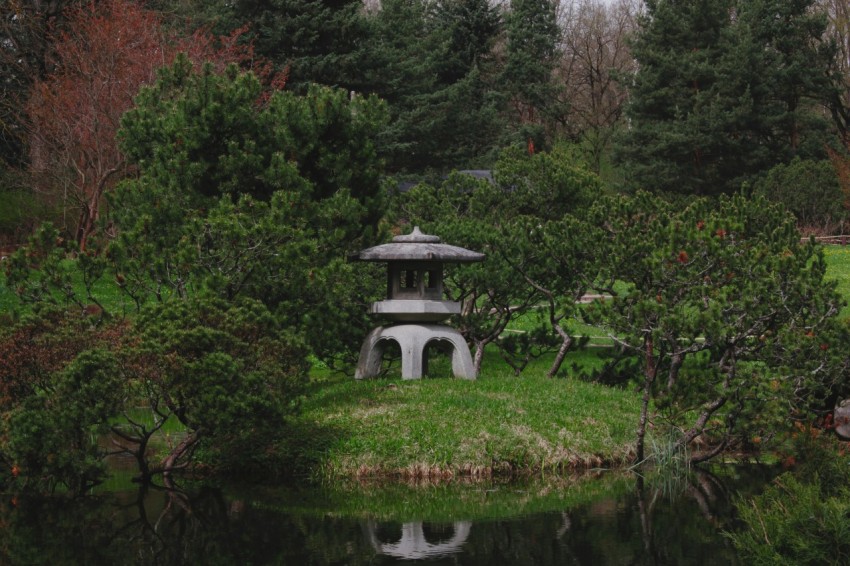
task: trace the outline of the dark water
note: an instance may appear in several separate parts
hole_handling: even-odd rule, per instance
[[[413,560],[423,564],[619,564],[737,564],[734,552],[719,531],[734,526],[729,498],[734,491],[758,488],[766,479],[757,467],[719,475],[702,475],[676,487],[674,497],[651,485],[640,486],[633,477],[548,483],[429,486],[351,486],[329,488],[242,490],[201,488],[184,492],[154,490],[101,494],[81,500],[44,500],[6,497],[0,507],[0,564],[388,564]]]

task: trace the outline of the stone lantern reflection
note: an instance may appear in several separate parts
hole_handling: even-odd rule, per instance
[[[402,351],[402,379],[419,379],[427,370],[427,347],[433,343],[452,348],[452,369],[456,377],[471,379],[476,377],[469,348],[457,329],[438,323],[461,311],[459,302],[443,300],[443,263],[477,262],[484,260],[484,254],[441,243],[439,236],[422,234],[416,226],[411,234],[395,237],[392,242],[363,250],[352,257],[357,260],[388,263],[387,287],[387,299],[372,304],[371,313],[390,321],[391,325],[375,327],[363,342],[355,375],[358,380],[379,375],[384,351],[389,342],[396,342]]]

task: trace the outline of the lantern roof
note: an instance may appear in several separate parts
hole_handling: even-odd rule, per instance
[[[466,263],[482,261],[486,255],[460,247],[441,243],[441,239],[434,235],[423,234],[417,225],[410,234],[397,236],[389,243],[376,246],[363,250],[353,255],[352,259],[377,262],[400,261],[432,261]]]

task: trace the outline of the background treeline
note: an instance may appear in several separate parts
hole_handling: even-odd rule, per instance
[[[153,82],[157,68],[171,63],[178,52],[186,52],[194,62],[213,61],[221,71],[230,62],[255,72],[267,89],[304,93],[312,83],[343,89],[352,96],[376,95],[386,102],[388,117],[376,144],[386,172],[404,181],[440,178],[452,169],[491,169],[503,147],[518,146],[535,153],[565,140],[578,146],[608,192],[640,189],[686,195],[729,193],[744,187],[785,203],[807,227],[836,232],[843,228],[850,177],[846,148],[850,118],[850,35],[846,3],[835,0],[737,2],[733,0],[688,2],[572,0],[568,2],[517,0],[496,4],[481,0],[388,0],[376,2],[314,0],[137,2],[126,0],[11,1],[0,6],[0,66],[3,78],[0,117],[0,244],[20,244],[41,219],[49,218],[83,246],[101,214],[105,193],[134,172],[115,140],[120,117],[130,106],[140,86]]]

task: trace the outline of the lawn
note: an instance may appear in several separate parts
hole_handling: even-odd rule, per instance
[[[827,264],[827,273],[826,278],[837,281],[837,292],[850,304],[850,247],[846,246],[824,246],[824,253]],[[843,308],[840,314],[841,318],[850,318],[850,305]]]
[[[459,476],[486,477],[496,474],[532,474],[618,465],[631,457],[639,408],[637,396],[626,391],[572,379],[549,379],[543,376],[549,360],[541,360],[517,379],[496,356],[488,356],[477,381],[442,378],[404,381],[396,377],[358,382],[346,376],[327,376],[313,379],[298,424],[324,432],[325,441],[318,446],[321,475],[326,478],[384,476],[441,478]]]

